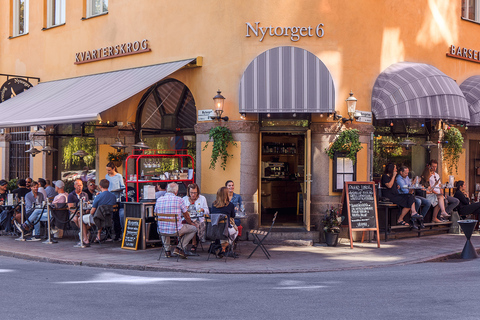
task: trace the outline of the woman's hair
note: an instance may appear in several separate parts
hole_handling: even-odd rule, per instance
[[[113,162],[110,162],[105,166],[109,167],[116,172],[118,172],[117,169],[117,168]]]
[[[458,181],[457,181],[455,185],[457,189],[458,189],[464,185],[464,181],[460,180]]]
[[[395,167],[395,164],[391,163],[388,163],[385,167],[384,175],[385,174],[392,175]]]
[[[423,172],[421,177],[422,179],[422,185],[427,188],[430,186],[429,180],[431,173],[429,164],[428,166],[427,164]]]
[[[200,190],[199,186],[195,183],[194,183],[187,185],[187,196],[190,197],[190,190],[192,189],[196,189],[199,196],[200,194]]]
[[[228,192],[228,188],[226,187],[221,187],[217,192],[216,196],[216,200],[213,202],[213,206],[217,208],[219,208],[227,206],[229,203]]]
[[[227,180],[225,183],[225,187],[227,187],[227,186],[230,182],[233,183],[235,183],[231,180]]]

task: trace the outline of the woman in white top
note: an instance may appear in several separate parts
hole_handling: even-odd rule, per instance
[[[205,197],[201,195],[199,188],[197,184],[193,183],[188,185],[187,190],[187,195],[183,199],[185,205],[188,209],[191,219],[193,223],[197,228],[197,234],[200,241],[205,242],[205,231],[206,227],[204,219],[204,214],[209,214],[209,210],[207,202]],[[193,237],[192,242],[191,252],[196,254],[197,244],[197,237]]]
[[[117,198],[117,200],[120,196],[122,192],[121,191],[117,191],[113,192],[111,191],[114,190],[125,189],[125,185],[123,180],[123,176],[119,173],[117,172],[117,168],[113,162],[109,162],[106,167],[107,173],[105,177],[109,182],[109,186],[108,191],[112,192]]]

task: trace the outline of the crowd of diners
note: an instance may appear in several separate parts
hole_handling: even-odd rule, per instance
[[[433,208],[431,221],[434,223],[440,223],[448,221],[451,217],[453,211],[456,209],[461,218],[465,218],[470,215],[474,216],[478,219],[480,212],[480,202],[471,202],[467,192],[467,187],[464,181],[460,180],[455,183],[455,192],[453,196],[447,195],[442,187],[438,173],[438,162],[432,159],[425,167],[419,181],[412,181],[409,175],[409,168],[403,165],[398,167],[393,163],[390,163],[385,166],[385,170],[382,176],[380,185],[382,192],[382,197],[387,198],[393,203],[398,205],[401,209],[400,215],[397,220],[397,225],[409,226],[415,229],[419,229],[424,228],[424,221],[428,212]],[[419,196],[416,190],[424,190],[425,197]],[[406,219],[408,213],[410,213],[410,220]]]
[[[241,228],[240,224],[240,220],[235,218],[237,212],[242,205],[242,197],[234,192],[234,181],[228,180],[225,185],[219,188],[213,203],[209,206],[205,197],[200,194],[200,189],[198,185],[194,183],[187,185],[187,195],[182,198],[177,196],[178,192],[178,184],[161,182],[157,186],[155,212],[162,214],[177,214],[177,224],[170,222],[158,222],[157,228],[165,247],[165,256],[168,258],[174,256],[178,256],[185,259],[187,255],[196,254],[199,242],[205,242],[205,234],[206,230],[205,217],[206,214],[223,214],[227,216],[228,230],[228,240],[218,240],[210,246],[209,251],[213,248],[218,248],[213,252],[218,259],[226,255],[235,257],[239,256],[231,250],[228,250],[228,246],[233,246]],[[170,234],[178,232],[182,238],[172,252],[170,242]]]

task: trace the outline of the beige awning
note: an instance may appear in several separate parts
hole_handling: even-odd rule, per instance
[[[100,113],[137,94],[195,60],[194,58],[185,60],[98,74],[41,83],[26,91],[0,104],[0,127],[7,127],[56,124],[63,123],[79,123],[100,120]]]

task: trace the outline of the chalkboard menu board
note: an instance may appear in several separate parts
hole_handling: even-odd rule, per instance
[[[351,246],[353,249],[352,231],[377,231],[377,239],[378,247],[380,247],[376,200],[375,182],[345,182],[344,192],[342,198],[343,206],[347,208],[348,219],[349,223],[350,237]]]
[[[124,249],[137,250],[138,242],[140,233],[141,223],[141,218],[126,218],[124,233],[122,241],[122,248]]]

